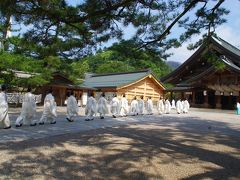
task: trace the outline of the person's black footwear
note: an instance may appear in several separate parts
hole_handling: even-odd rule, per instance
[[[44,122],[40,122],[39,125],[44,125]]]
[[[91,121],[95,120],[93,119],[93,118],[89,120]]]
[[[10,129],[12,127],[10,126],[6,127],[2,128],[4,129]]]
[[[69,122],[73,122],[74,121],[68,118],[66,118]]]
[[[56,121],[52,122],[49,124],[56,124]]]
[[[104,119],[103,115],[101,118],[100,116],[100,119]]]
[[[23,125],[21,124],[16,124],[16,127],[21,127]]]
[[[113,118],[116,118],[115,114],[114,116],[113,114]]]
[[[90,119],[85,119],[85,121],[90,121]]]
[[[32,124],[29,125],[31,126],[36,126],[38,124],[36,123]]]

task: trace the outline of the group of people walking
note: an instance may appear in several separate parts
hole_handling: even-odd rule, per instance
[[[139,100],[137,97],[134,97],[130,104],[130,108],[129,105],[128,101],[126,98],[124,93],[121,98],[118,98],[116,94],[114,94],[112,99],[110,103],[110,111],[113,117],[114,118],[119,117],[123,117],[129,115],[135,116],[138,115],[143,115],[145,110],[147,115],[152,115],[153,113],[154,108],[153,103],[151,97],[148,97],[146,104],[142,95]],[[86,104],[85,112],[87,116],[86,120],[88,121],[94,119],[94,114],[95,116],[98,112],[99,114],[101,119],[104,119],[105,115],[110,113],[109,112],[108,105],[108,101],[106,100],[104,92],[103,94],[102,92],[101,96],[98,101],[94,98],[94,94],[90,94],[90,96],[87,101],[87,106]],[[176,109],[177,113],[179,114],[184,113],[188,113],[188,111],[190,107],[189,103],[186,98],[183,102],[179,99],[176,104],[174,99],[173,101],[172,99],[172,105],[168,99],[164,100],[161,96],[159,100],[157,103],[157,109],[159,114],[164,114],[164,113],[168,114],[170,113],[172,109]]]
[[[93,120],[95,116],[99,113],[100,119],[104,119],[105,116],[111,112],[113,118],[119,117],[123,117],[129,115],[135,116],[138,115],[143,115],[145,111],[149,115],[153,114],[153,102],[150,96],[145,103],[143,96],[138,99],[134,97],[130,104],[130,105],[124,93],[120,99],[115,93],[110,103],[109,104],[107,100],[104,93],[102,93],[98,101],[95,98],[92,92],[87,99],[87,103],[85,109],[86,121]],[[47,122],[51,124],[55,124],[57,116],[57,107],[54,96],[52,94],[52,90],[49,90],[44,100],[43,112],[41,118],[38,120],[36,120],[36,107],[35,96],[31,93],[32,89],[28,87],[27,93],[24,95],[21,112],[17,118],[15,123],[16,127],[21,127],[23,124],[32,126],[36,126],[37,124],[42,125]],[[171,109],[176,109],[178,113],[187,113],[189,108],[189,104],[187,100],[183,101],[178,100],[176,104],[174,100],[172,100],[172,105],[167,98],[164,100],[161,96],[157,104],[157,109],[160,114],[166,113],[170,113]],[[2,84],[0,95],[0,121],[3,125],[4,129],[12,128],[10,122],[8,115],[8,106],[6,92],[6,86]],[[74,117],[78,116],[79,111],[79,107],[76,99],[73,92],[69,92],[67,95],[67,111],[66,120],[70,122],[74,122]],[[110,106],[110,110],[109,112],[108,103]]]

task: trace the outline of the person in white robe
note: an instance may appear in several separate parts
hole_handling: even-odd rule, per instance
[[[183,107],[182,104],[181,99],[178,99],[176,105],[176,110],[178,114],[181,114],[182,112]]]
[[[188,113],[190,106],[190,105],[187,99],[186,98],[183,102],[183,113]]]
[[[144,98],[142,95],[138,101],[138,105],[139,113],[141,115],[143,115],[144,111]]]
[[[67,115],[66,119],[70,122],[73,122],[74,121],[74,117],[78,116],[79,108],[78,104],[73,92],[69,93],[68,91],[67,98],[68,96],[67,101]]]
[[[163,97],[161,96],[157,104],[157,109],[159,114],[161,115],[165,112],[165,108],[164,101]]]
[[[91,93],[87,100],[86,106],[85,109],[85,113],[86,117],[85,121],[95,120],[94,119],[94,115],[96,115],[97,111],[97,102],[95,98],[94,97],[94,93]]]
[[[32,126],[36,126],[36,124],[37,124],[35,119],[36,115],[36,105],[35,96],[31,93],[32,89],[29,87],[26,94],[24,95],[22,104],[22,108],[20,116],[16,119],[16,127],[21,127],[23,124]]]
[[[98,112],[100,115],[100,119],[104,119],[105,115],[109,113],[108,110],[107,101],[105,97],[105,94],[103,93],[102,92],[101,96],[98,101]]]
[[[8,114],[8,105],[6,91],[6,86],[4,85],[1,86],[0,99],[0,121],[1,127],[2,125],[4,129],[8,129],[12,127],[11,126]]]
[[[170,113],[171,109],[171,105],[169,100],[167,99],[169,98],[166,98],[165,103],[165,113],[168,114]]]
[[[171,107],[172,109],[176,109],[176,103],[174,99],[173,98],[171,104],[172,106]]]
[[[138,115],[139,110],[137,98],[135,97],[134,97],[131,103],[130,108],[130,114],[134,116],[137,115]]]
[[[52,90],[49,90],[44,100],[44,102],[43,113],[41,118],[39,122],[39,125],[43,125],[47,121],[51,123],[49,124],[56,124],[56,119],[57,115],[56,110],[57,112],[57,107],[54,96],[52,94]]]
[[[120,111],[120,116],[123,116],[121,117],[126,116],[127,116],[129,109],[128,100],[126,98],[125,94],[123,94],[121,99],[120,102],[120,108],[121,106]]]
[[[236,107],[237,109],[236,114],[239,115],[240,115],[240,103],[238,101]]]
[[[115,118],[119,115],[120,109],[120,103],[119,98],[118,100],[116,93],[115,95],[114,93],[113,98],[110,103],[111,108],[111,112],[114,119]]]
[[[148,97],[146,105],[147,114],[150,115],[154,114],[153,113],[153,103],[151,97]]]

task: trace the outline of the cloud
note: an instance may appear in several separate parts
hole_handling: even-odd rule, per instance
[[[226,41],[235,46],[238,48],[240,48],[240,35],[239,37],[240,31],[238,30],[236,30],[232,28],[229,26],[224,25],[216,29],[216,31],[217,35]]]
[[[240,49],[240,38],[239,33],[240,35],[240,30],[238,29],[233,28],[227,25],[222,25],[216,29],[216,32],[218,36],[236,47]],[[187,48],[188,44],[193,43],[199,40],[202,36],[200,35],[198,36],[194,36],[190,41],[183,43],[181,47],[177,48],[173,48],[168,51],[171,53],[173,53],[173,55],[166,60],[176,61],[182,63],[188,59],[196,50],[192,51],[189,51]]]

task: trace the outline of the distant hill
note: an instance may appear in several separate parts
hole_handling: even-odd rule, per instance
[[[180,62],[172,61],[166,61],[166,64],[173,70],[174,70],[180,66],[182,64]]]

